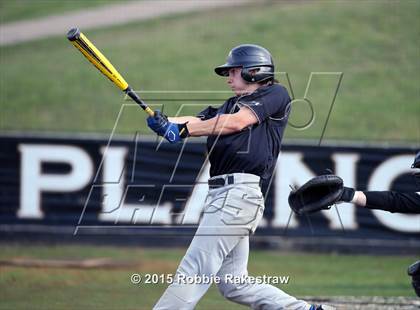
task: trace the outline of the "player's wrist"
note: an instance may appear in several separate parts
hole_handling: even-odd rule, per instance
[[[189,130],[187,126],[188,122],[182,124],[178,124],[179,135],[182,139],[186,138],[190,136]]]
[[[355,190],[352,188],[348,187],[344,187],[343,190],[343,192],[340,200],[344,202],[352,202],[353,199],[355,195]]]
[[[361,191],[356,191],[353,198],[351,202],[359,206],[364,207],[366,206],[367,199],[365,193]]]

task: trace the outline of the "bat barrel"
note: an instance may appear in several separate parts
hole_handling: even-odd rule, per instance
[[[76,27],[77,28],[73,28],[68,31],[67,36],[68,40],[73,41],[78,40],[80,37],[80,29]]]
[[[75,27],[69,30],[67,34],[68,39],[97,69],[107,77],[118,87],[123,91],[143,108],[150,116],[154,116],[154,111],[143,101],[141,99],[131,88],[125,80],[110,62],[80,30],[80,29]]]

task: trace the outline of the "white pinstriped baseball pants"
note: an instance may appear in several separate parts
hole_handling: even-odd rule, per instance
[[[224,297],[237,303],[249,306],[253,309],[309,309],[310,305],[287,294],[276,287],[268,284],[236,283],[229,281],[223,281],[226,275],[239,276],[248,276],[247,268],[249,249],[249,234],[254,232],[263,214],[264,206],[264,200],[259,185],[259,177],[251,174],[234,173],[235,184],[209,190],[202,218],[196,233],[187,251],[178,268],[175,276],[190,277],[206,275],[210,277],[216,276],[223,280],[217,284],[219,290]],[[178,282],[174,281],[166,290],[153,309],[157,310],[170,309],[186,310],[193,309],[212,283],[205,284]]]

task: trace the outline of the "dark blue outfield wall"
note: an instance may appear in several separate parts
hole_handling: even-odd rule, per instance
[[[2,240],[31,240],[83,242],[154,245],[187,245],[194,233],[207,191],[208,168],[204,143],[200,140],[174,145],[136,139],[115,139],[80,137],[64,138],[37,136],[18,136],[2,135],[0,139],[0,235]],[[302,184],[315,175],[321,174],[328,168],[343,178],[347,186],[353,186],[359,189],[382,190],[417,191],[411,168],[415,148],[405,147],[378,147],[331,145],[325,146],[286,144],[278,161],[276,171],[271,183],[264,186],[266,205],[264,217],[253,239],[253,245],[270,246],[306,250],[330,250],[357,252],[371,251],[378,252],[407,253],[420,252],[420,215],[406,215],[360,209],[348,203],[321,213],[300,217],[292,214],[287,202],[290,186]]]

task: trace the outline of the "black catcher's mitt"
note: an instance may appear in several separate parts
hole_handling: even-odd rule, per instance
[[[300,215],[315,212],[324,209],[329,209],[332,205],[341,200],[344,189],[343,180],[339,177],[332,174],[318,176],[313,178],[297,189],[292,191],[289,195],[288,200],[290,206],[293,211]]]

